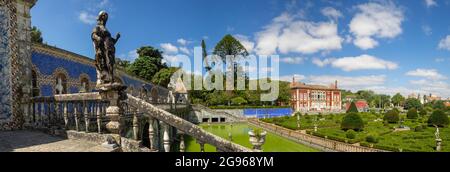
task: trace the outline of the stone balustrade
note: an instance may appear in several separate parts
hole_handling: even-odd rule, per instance
[[[205,131],[198,126],[177,116],[172,114],[153,105],[141,99],[128,95],[128,101],[131,105],[135,107],[141,112],[142,112],[151,119],[156,119],[164,123],[163,132],[163,142],[165,151],[170,151],[170,142],[168,142],[169,138],[169,126],[173,127],[182,132],[181,136],[185,134],[191,136],[196,139],[200,146],[202,151],[204,151],[204,144],[208,144],[216,147],[218,152],[251,152],[255,151],[224,139],[209,133]],[[149,130],[150,140],[153,140],[154,132]],[[182,148],[185,143],[180,143]],[[154,127],[148,127],[151,129]]]
[[[104,121],[106,120],[105,115],[105,109],[108,103],[106,100],[102,100],[99,93],[82,93],[78,94],[69,94],[46,97],[39,97],[31,98],[31,102],[23,104],[25,121],[25,126],[38,129],[71,130],[102,133]]]

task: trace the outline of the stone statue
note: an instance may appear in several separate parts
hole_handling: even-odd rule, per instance
[[[108,18],[108,13],[101,11],[97,19],[97,25],[94,29],[91,35],[95,50],[95,64],[97,71],[97,85],[108,84],[114,84],[114,76],[115,54],[115,45],[120,38],[120,33],[117,34],[115,39],[111,37],[111,33],[107,30],[106,25]]]
[[[440,136],[440,131],[438,126],[436,126],[436,133],[435,131],[436,140],[440,140],[441,139]]]
[[[64,87],[63,87],[62,83],[62,79],[59,77],[58,76],[57,84],[55,88],[56,88],[56,93],[59,95],[63,94]]]

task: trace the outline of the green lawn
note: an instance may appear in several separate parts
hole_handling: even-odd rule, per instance
[[[228,133],[231,132],[233,137],[233,142],[234,142],[246,147],[251,148],[252,146],[249,141],[248,131],[250,131],[252,127],[250,127],[246,124],[233,124],[232,126],[228,124],[224,125],[217,124],[219,125],[201,125],[201,127],[207,131],[226,139],[228,139]],[[268,133],[265,144],[263,147],[263,152],[318,152],[318,150],[309,147],[292,141],[271,133]],[[200,147],[191,137],[186,137],[186,142],[187,152],[200,152]],[[214,152],[216,151],[215,147],[206,144],[205,149],[206,152]]]

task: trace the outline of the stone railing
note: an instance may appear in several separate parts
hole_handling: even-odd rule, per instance
[[[79,94],[69,94],[46,97],[38,97],[32,98],[30,102],[23,104],[25,120],[25,126],[37,129],[50,129],[50,131],[55,132],[62,130],[71,130],[102,133],[104,127],[103,126],[107,119],[105,110],[107,106],[108,102],[103,100],[102,99],[99,93],[81,93]]]
[[[183,152],[185,148],[184,145],[184,134],[188,135],[196,139],[200,146],[202,153],[204,150],[204,145],[207,144],[214,146],[218,152],[253,152],[254,150],[245,147],[234,143],[209,133],[205,131],[198,126],[193,124],[190,122],[170,113],[151,104],[138,98],[128,95],[128,103],[149,118],[150,121],[149,124],[154,124],[153,120],[158,120],[162,122],[164,150],[167,152],[171,150],[170,140],[170,127],[175,128],[179,136],[179,147],[181,152]],[[150,146],[152,150],[154,146],[154,135],[159,132],[153,130],[154,126],[149,126],[149,132]]]
[[[338,152],[384,152],[386,151],[371,148],[354,145],[336,141],[331,140],[306,134],[296,131],[291,130],[272,124],[263,122],[257,119],[250,119],[249,124],[259,127],[279,135],[297,142],[317,148],[323,151]]]

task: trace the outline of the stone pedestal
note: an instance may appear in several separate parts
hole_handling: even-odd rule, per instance
[[[106,128],[111,134],[115,134],[119,136],[120,137],[122,129],[122,123],[121,118],[124,112],[123,108],[120,105],[120,101],[126,99],[126,96],[125,91],[127,87],[118,83],[114,83],[112,84],[107,84],[97,85],[97,88],[100,92],[101,96],[103,100],[109,101],[109,105],[106,109],[106,117],[110,119],[110,121],[106,124]],[[120,143],[117,139],[118,143]]]
[[[262,147],[266,140],[266,138],[267,132],[263,132],[258,135],[252,131],[248,131],[250,132],[248,133],[250,137],[249,140],[252,145],[253,145],[253,149],[260,151],[262,151]]]

